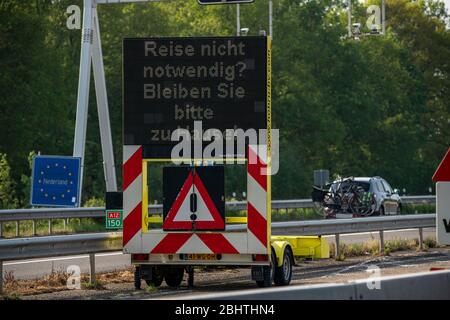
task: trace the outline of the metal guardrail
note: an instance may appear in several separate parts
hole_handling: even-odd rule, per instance
[[[328,235],[380,231],[416,228],[424,228],[436,226],[436,216],[433,214],[418,214],[416,215],[390,216],[347,219],[339,219],[300,221],[272,222],[272,231],[279,235]],[[243,231],[247,227],[244,225],[229,225],[226,230],[235,231]]]
[[[436,227],[436,214],[418,214],[416,215],[392,216],[374,217],[347,219],[338,219],[322,220],[302,221],[272,222],[272,232],[277,235],[314,235],[318,236],[325,235],[335,235],[335,256],[340,257],[340,235],[363,232],[373,232],[378,231],[380,239],[380,252],[384,252],[384,230],[419,229],[419,248],[423,249],[423,228]],[[231,231],[237,231],[244,230],[246,226],[240,225],[230,225],[227,229]]]
[[[49,208],[27,209],[0,210],[0,222],[12,221],[31,220],[62,219],[73,218],[103,217],[105,209],[104,207],[92,207],[84,208]],[[311,208],[313,207],[313,203],[311,199],[295,199],[293,200],[272,200],[272,210],[282,209]],[[402,197],[402,202],[408,204],[435,203],[435,195],[431,196],[406,196]],[[247,201],[235,201],[233,202],[227,202],[226,205],[227,209],[232,210],[247,210]],[[149,205],[149,214],[153,215],[158,214],[162,214],[162,204],[158,204],[156,205]]]
[[[0,240],[0,295],[3,291],[3,261],[28,259],[61,256],[65,256],[85,254],[89,254],[90,262],[90,279],[91,283],[95,282],[95,254],[105,252],[118,251],[122,249],[122,232],[111,232],[109,233],[79,234],[70,235],[54,236],[23,238],[11,239],[4,239]]]
[[[80,234],[12,239],[0,239],[0,275],[2,274],[3,261],[59,256],[75,255],[88,253],[90,257],[91,282],[95,281],[95,253],[117,251],[122,250],[122,236],[120,232],[108,233]],[[383,231],[388,230],[393,230],[415,228],[419,229],[420,247],[423,242],[423,228],[434,227],[436,217],[432,214],[422,214],[418,215],[374,217],[373,218],[333,220],[278,222],[272,224],[272,233],[279,235],[324,235],[335,234],[336,240],[336,256],[339,256],[339,234],[375,231],[380,231],[380,251],[384,251],[384,242]],[[245,229],[245,225],[226,226],[228,231],[237,231]],[[0,291],[2,290],[2,276],[0,276]]]
[[[38,237],[4,239],[0,239],[0,261],[39,258],[51,256],[59,256],[75,254],[97,253],[111,251],[122,250],[122,232],[104,232],[98,233],[65,235]],[[277,222],[272,223],[272,233],[278,235],[319,235],[346,234],[363,232],[434,227],[436,218],[434,214],[419,214],[421,215],[392,216],[352,219],[330,220],[306,221]],[[229,225],[226,230],[229,231],[245,231],[246,225]]]
[[[59,256],[64,256],[118,251],[122,250],[122,232],[107,232],[105,233],[78,234],[38,237],[6,239],[0,240],[0,261],[18,260]]]

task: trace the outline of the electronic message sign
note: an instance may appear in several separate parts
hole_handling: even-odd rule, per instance
[[[195,122],[201,121],[203,131],[214,128],[224,132],[228,129],[263,129],[267,127],[267,79],[268,61],[267,57],[268,39],[263,36],[247,37],[207,37],[185,38],[138,38],[123,39],[123,99],[124,145],[144,145],[144,158],[162,158],[170,156],[171,147],[177,143],[171,140],[173,131],[179,128],[188,129],[192,134]]]

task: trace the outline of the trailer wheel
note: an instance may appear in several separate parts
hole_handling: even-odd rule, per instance
[[[173,287],[179,287],[183,279],[184,273],[184,267],[180,266],[171,266],[169,267],[168,267],[164,275],[165,281],[168,286]]]
[[[157,267],[152,267],[151,279],[145,279],[147,285],[150,286],[159,287],[162,283],[164,276],[161,269]]]
[[[291,251],[287,246],[284,250],[283,255],[283,259],[282,264],[279,268],[278,265],[275,269],[274,282],[276,286],[284,286],[289,284],[291,280],[292,276],[292,271],[293,261]]]
[[[140,266],[136,266],[135,268],[134,275],[134,284],[135,290],[141,290],[141,277]]]
[[[275,254],[272,249],[271,260],[271,265],[269,266],[264,266],[263,269],[263,279],[265,280],[257,281],[256,282],[258,287],[262,288],[265,287],[269,287],[271,286],[274,279],[274,270],[276,266],[276,258]]]

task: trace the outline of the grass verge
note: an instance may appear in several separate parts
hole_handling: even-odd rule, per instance
[[[106,288],[102,281],[97,280],[93,282],[82,282],[81,284],[81,288],[85,290],[106,290]]]
[[[338,261],[342,261],[349,257],[365,256],[388,255],[394,252],[410,250],[419,250],[419,239],[404,239],[398,238],[391,240],[386,240],[385,245],[384,252],[380,253],[379,240],[371,239],[363,243],[341,244],[340,247],[340,254],[337,258],[335,255],[335,243],[330,244],[330,257],[334,258]],[[437,243],[435,239],[431,237],[427,237],[424,241],[423,248],[425,250],[438,247]]]
[[[53,272],[49,275],[38,279],[22,280],[15,279],[13,272],[6,272],[4,276],[4,294],[1,299],[10,299],[23,296],[47,293],[69,290],[67,286],[67,281],[70,275],[66,272],[61,270]],[[81,275],[80,284],[80,289],[89,290],[106,290],[108,284],[127,283],[133,282],[134,278],[134,271],[131,267],[126,270],[99,274],[96,275],[96,282],[92,283],[89,283],[89,275]]]
[[[65,224],[63,219],[52,219],[52,235],[80,233],[87,232],[99,232],[106,231],[105,226],[104,218],[85,218],[81,219],[77,218],[72,218]],[[33,236],[33,232],[32,221],[25,220],[27,221],[20,221],[19,228],[19,237],[28,237]],[[2,235],[6,238],[11,238],[16,237],[16,222],[7,222],[3,224]],[[38,236],[49,235],[49,229],[48,220],[37,220],[35,223],[36,233]]]

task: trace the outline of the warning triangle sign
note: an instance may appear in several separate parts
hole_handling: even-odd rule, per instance
[[[445,181],[450,181],[450,147],[439,165],[437,169],[432,178],[433,183],[434,182]]]
[[[199,175],[196,175],[190,172],[166,217],[163,223],[163,230],[211,230],[224,229],[225,225],[224,219],[219,212],[204,185]]]

